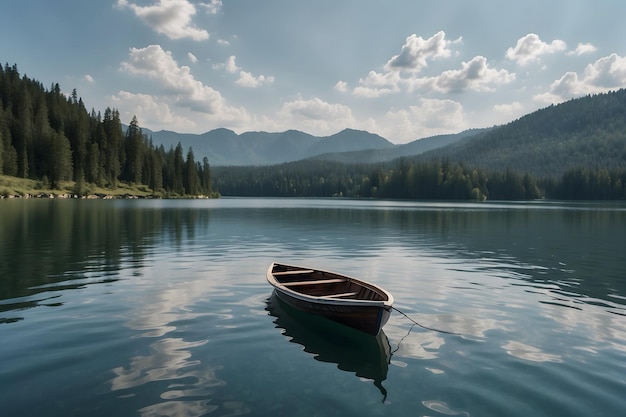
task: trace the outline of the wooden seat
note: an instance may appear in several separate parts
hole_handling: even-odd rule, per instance
[[[350,297],[354,296],[358,294],[358,290],[357,292],[349,292],[337,294],[327,295],[325,295],[325,297],[334,298],[343,298]]]
[[[306,274],[310,274],[314,272],[313,270],[291,270],[289,271],[284,271],[276,272],[272,272],[273,275],[278,276],[289,275]]]
[[[289,287],[292,286],[315,285],[326,284],[331,284],[345,282],[348,280],[339,278],[337,279],[333,279],[313,280],[305,281],[287,282],[281,284]]]

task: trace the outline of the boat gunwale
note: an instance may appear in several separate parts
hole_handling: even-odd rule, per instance
[[[272,262],[269,267],[266,274],[267,281],[277,290],[288,296],[304,301],[321,304],[344,306],[353,306],[366,307],[364,306],[378,307],[391,310],[394,300],[393,296],[383,288],[376,285],[353,277],[338,273],[315,268],[302,267],[283,263]],[[298,292],[279,282],[273,275],[273,269],[275,265],[282,265],[290,267],[294,267],[330,274],[344,278],[357,284],[365,287],[373,291],[383,293],[388,299],[383,301],[371,300],[347,299],[335,298],[331,296],[312,296]]]

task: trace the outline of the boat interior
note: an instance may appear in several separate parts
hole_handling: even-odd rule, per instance
[[[296,268],[282,265],[276,265],[272,273],[276,280],[284,286],[302,294],[318,297],[325,297],[341,299],[350,299],[380,301],[386,301],[386,295],[341,275],[323,271]]]

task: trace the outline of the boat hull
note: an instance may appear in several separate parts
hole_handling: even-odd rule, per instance
[[[372,335],[377,335],[380,330],[387,322],[391,314],[393,302],[393,296],[382,288],[362,280],[333,272],[277,263],[272,263],[267,270],[267,280],[273,287],[278,298],[286,304],[298,310],[323,317]]]
[[[277,287],[275,291],[279,299],[294,308],[304,312],[318,315],[342,324],[362,331],[369,334],[377,335],[382,327],[387,323],[391,314],[391,307],[363,305],[352,305],[341,303],[320,303],[295,297]]]

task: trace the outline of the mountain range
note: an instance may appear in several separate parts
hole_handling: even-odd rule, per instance
[[[432,160],[447,160],[499,172],[510,169],[519,173],[528,173],[539,177],[558,176],[572,168],[607,169],[626,168],[626,89],[612,92],[590,95],[547,107],[524,116],[505,125],[482,129],[473,129],[456,134],[435,136],[416,140],[407,144],[396,145],[381,136],[364,131],[348,129],[327,137],[317,137],[294,129],[280,133],[250,132],[239,134],[227,129],[217,129],[201,134],[182,134],[166,131],[153,132],[143,129],[156,145],[163,145],[167,148],[181,143],[185,151],[191,146],[196,160],[207,157],[211,166],[260,166],[311,159],[349,163],[376,163],[394,160],[402,157],[425,161]]]
[[[196,161],[207,157],[211,166],[248,166],[269,165],[307,159],[318,159],[349,163],[372,163],[388,161],[402,157],[417,155],[465,140],[489,129],[472,129],[456,134],[441,135],[424,138],[405,144],[397,145],[378,135],[361,130],[345,129],[331,136],[317,137],[294,129],[278,133],[260,132],[247,132],[238,134],[231,130],[223,128],[212,130],[202,134],[186,134],[163,130],[155,132],[142,127],[142,132],[149,137],[157,146],[162,145],[167,149],[180,143],[185,152],[192,147]]]
[[[211,166],[233,166],[268,165],[305,159],[325,154],[334,154],[370,150],[381,151],[394,149],[396,146],[381,136],[360,130],[346,129],[333,135],[325,137],[318,137],[296,130],[290,130],[278,133],[258,132],[249,132],[238,134],[231,130],[220,128],[201,134],[184,134],[168,131],[159,131],[153,132],[147,129],[142,129],[143,133],[152,138],[153,143],[157,145],[163,145],[167,148],[176,146],[179,142],[185,151],[192,147],[196,161],[207,157]]]

